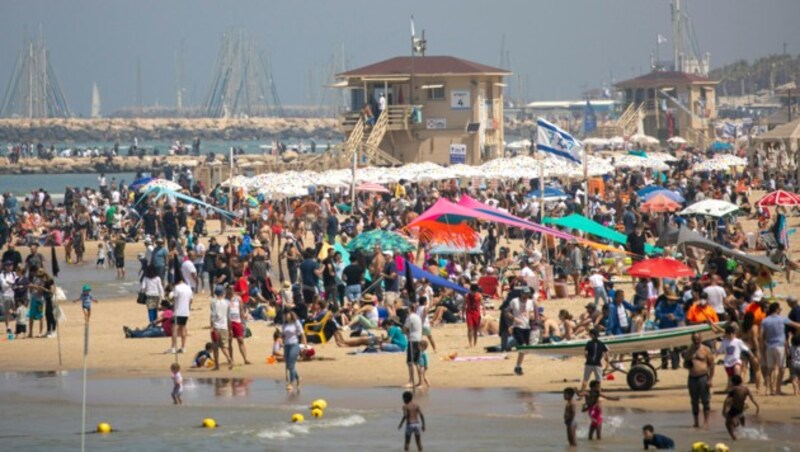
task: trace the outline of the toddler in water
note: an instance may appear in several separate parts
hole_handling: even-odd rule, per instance
[[[426,387],[430,387],[430,383],[427,377],[427,372],[429,368],[429,356],[427,352],[428,347],[428,343],[425,339],[420,342],[420,354],[417,363],[419,382],[417,386],[423,386],[423,382]]]
[[[74,302],[81,301],[84,315],[85,322],[88,323],[90,319],[91,311],[91,303],[99,301],[91,295],[91,286],[87,284],[82,287],[82,292],[79,298],[73,301]]]
[[[173,363],[170,367],[172,374],[172,379],[174,384],[171,396],[175,405],[183,404],[181,397],[183,389],[183,380],[182,376],[180,372],[180,365],[177,363]]]
[[[564,389],[563,395],[566,402],[564,414],[564,423],[565,423],[568,441],[570,446],[577,446],[576,435],[576,420],[575,422],[576,412],[574,398],[575,398],[576,392],[575,388],[570,387]]]
[[[403,409],[403,417],[397,429],[401,429],[404,423],[406,424],[404,450],[408,451],[412,434],[414,435],[418,450],[422,451],[421,435],[426,429],[425,418],[418,405],[413,402],[413,393],[409,391],[405,391],[402,396],[404,402]]]
[[[588,393],[584,393],[586,400],[582,410],[583,412],[587,412],[591,420],[588,439],[593,440],[595,432],[598,440],[602,440],[602,424],[603,420],[602,415],[602,408],[600,404],[600,399],[603,398],[607,400],[620,400],[617,398],[603,395],[601,392],[599,380],[593,380],[590,384]]]
[[[105,259],[106,257],[105,246],[103,242],[99,242],[97,246],[98,246],[97,251],[97,256],[96,267],[99,268],[105,268]]]

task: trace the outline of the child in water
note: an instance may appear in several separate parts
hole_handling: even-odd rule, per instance
[[[570,446],[573,447],[577,446],[576,435],[576,423],[575,419],[576,415],[576,409],[574,400],[576,393],[575,387],[564,388],[563,396],[566,403],[564,413],[564,422],[566,427],[567,437]]]
[[[425,339],[420,342],[420,355],[418,361],[418,370],[419,382],[417,386],[423,386],[423,382],[426,387],[430,387],[430,383],[427,377],[427,373],[429,366],[429,356],[427,352],[428,343]]]
[[[760,408],[749,389],[741,383],[743,383],[742,375],[733,375],[731,378],[731,388],[725,401],[723,407],[723,411],[726,421],[725,425],[733,441],[737,439],[734,430],[740,425],[745,426],[745,421],[744,412],[747,406],[745,402],[749,398],[752,403],[756,406],[756,414],[758,415]]]
[[[409,391],[405,391],[402,396],[404,403],[402,408],[403,412],[403,416],[397,430],[402,428],[403,424],[406,423],[404,450],[408,451],[412,434],[414,435],[418,450],[422,451],[421,435],[426,429],[426,425],[424,416],[417,404],[413,403],[413,393]]]
[[[84,314],[85,323],[89,323],[91,312],[91,306],[92,302],[99,302],[96,298],[92,296],[91,291],[91,286],[87,284],[82,287],[82,292],[79,298],[72,301],[74,302],[81,301],[82,305],[83,314]]]
[[[99,242],[98,244],[97,255],[96,268],[105,268],[105,259],[106,257],[105,246],[103,242]]]
[[[599,380],[595,380],[590,383],[588,393],[584,393],[586,400],[582,410],[583,412],[587,412],[591,420],[589,432],[589,440],[593,439],[595,432],[598,440],[602,440],[602,408],[600,404],[600,398],[615,401],[619,398],[604,395],[602,394]]]
[[[183,389],[183,380],[182,376],[180,372],[180,365],[177,363],[173,363],[170,367],[172,374],[172,379],[174,384],[172,392],[172,397],[174,404],[179,405],[183,403],[181,397]]]

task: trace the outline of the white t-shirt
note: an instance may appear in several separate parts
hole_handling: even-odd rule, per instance
[[[118,190],[115,190],[111,192],[111,197],[112,203],[119,203],[121,194],[120,193]]]
[[[192,275],[196,275],[197,273],[196,268],[192,262],[187,259],[181,265],[181,273],[185,282],[191,286],[192,288],[196,287],[196,283]]]
[[[725,353],[724,362],[724,367],[732,367],[737,364],[742,365],[741,354],[743,350],[749,352],[749,349],[741,339],[734,338],[730,340],[724,338],[718,351],[718,354]]]
[[[194,261],[195,265],[198,264],[202,264],[204,261],[204,257],[206,252],[206,248],[203,244],[198,241],[194,247],[194,252],[195,250],[196,257]]]
[[[538,279],[536,273],[529,267],[525,265],[520,272],[521,277],[532,290],[538,290],[539,288],[538,283]]]
[[[718,315],[725,312],[724,307],[724,302],[726,295],[725,289],[717,285],[713,285],[705,288],[704,291],[708,297],[708,305],[712,307]]]
[[[532,299],[528,299],[523,305],[519,298],[516,298],[511,301],[510,305],[514,319],[514,327],[524,329],[530,329],[530,316],[534,308],[534,305]]]
[[[414,342],[420,342],[422,339],[422,322],[420,316],[415,312],[413,312],[408,315],[404,324],[404,328],[407,329],[409,341]]]
[[[626,328],[629,326],[629,322],[626,311],[622,305],[621,305],[617,307],[617,312],[619,324],[621,328]]]
[[[229,301],[223,298],[212,298],[210,306],[210,319],[214,329],[223,330],[228,330],[228,323]]]
[[[190,305],[193,297],[193,293],[189,285],[184,283],[181,283],[176,285],[173,292],[174,300],[174,315],[177,317],[189,317],[190,313]]]
[[[13,287],[14,283],[17,279],[17,276],[15,272],[3,272],[0,278],[0,285],[2,288],[2,296],[6,298],[14,298],[14,294]]]
[[[598,273],[594,273],[588,278],[592,288],[597,288],[604,287],[605,278],[604,278],[602,274]]]
[[[242,322],[241,311],[241,298],[238,296],[233,296],[229,304],[229,318],[231,322],[240,323]]]

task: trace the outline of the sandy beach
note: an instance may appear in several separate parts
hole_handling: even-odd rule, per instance
[[[497,337],[479,337],[479,348],[467,348],[466,328],[463,324],[438,326],[432,330],[438,351],[431,354],[430,380],[434,391],[438,388],[512,388],[536,392],[560,392],[564,387],[579,385],[584,360],[576,358],[566,360],[529,355],[524,362],[525,376],[516,376],[513,372],[515,353],[508,354],[508,360],[480,362],[452,362],[445,359],[454,352],[461,356],[484,356],[483,347],[500,343]],[[136,294],[124,298],[102,299],[93,308],[90,326],[90,350],[88,363],[92,378],[132,378],[169,377],[169,366],[176,358],[162,353],[169,347],[169,338],[141,339],[125,339],[122,326],[143,327],[148,323],[146,309],[135,302]],[[356,349],[337,347],[335,343],[315,346],[319,360],[300,363],[298,369],[305,384],[335,387],[400,387],[407,381],[407,369],[403,355],[393,354],[348,355]],[[245,342],[252,365],[243,365],[237,350],[234,354],[237,364],[232,370],[189,369],[193,357],[209,339],[209,296],[207,292],[195,297],[189,323],[189,335],[186,354],[176,355],[188,378],[205,378],[214,377],[284,379],[283,364],[266,364],[266,358],[271,353],[273,328],[261,320],[248,323],[254,335]],[[618,402],[607,402],[612,406],[650,410],[684,411],[690,419],[685,370],[658,371],[659,381],[653,390],[645,392],[630,391],[622,375],[617,373],[615,380],[603,383],[605,389],[622,399]],[[17,339],[10,341],[4,338],[0,344],[0,370],[16,372],[58,370],[58,339]],[[82,368],[84,326],[79,303],[66,302],[61,305],[68,320],[61,325],[62,370],[73,370]],[[797,406],[797,396],[769,397],[759,394],[762,421],[800,423],[800,410]],[[543,301],[545,314],[555,316],[560,309],[566,309],[576,315],[583,311],[588,298],[568,298]],[[798,283],[787,285],[780,274],[776,295],[797,293]],[[127,259],[135,264],[135,255],[144,249],[141,243],[126,246]],[[724,386],[724,369],[718,365],[714,389],[719,392]],[[712,397],[712,410],[719,411],[725,396],[719,394]],[[96,279],[114,279],[113,270],[100,270]],[[93,270],[93,262],[85,262],[81,270],[90,274]],[[86,256],[94,256],[96,243],[89,243]],[[129,272],[125,281],[129,283],[136,278]],[[208,227],[213,232],[219,230],[215,223]],[[748,221],[745,227],[750,231],[754,226]],[[67,265],[63,263],[63,255],[59,253],[62,269]],[[630,282],[618,286],[629,290]],[[488,313],[495,318],[497,310]]]

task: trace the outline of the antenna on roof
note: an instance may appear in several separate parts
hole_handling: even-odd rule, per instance
[[[412,55],[418,55],[425,56],[426,47],[425,32],[423,29],[421,38],[417,37],[415,32],[414,19],[412,14],[411,19],[411,37],[412,51]]]

